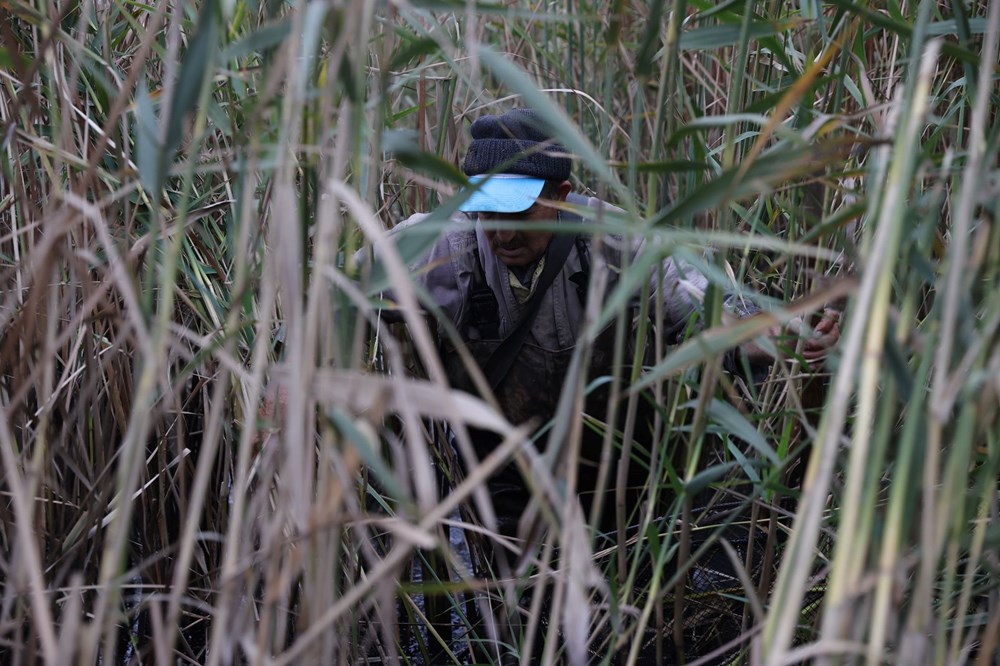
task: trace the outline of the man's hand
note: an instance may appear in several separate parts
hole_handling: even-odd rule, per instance
[[[788,330],[803,337],[804,341],[801,352],[803,357],[811,364],[825,358],[830,349],[836,345],[840,338],[840,311],[828,308],[823,311],[819,321],[808,330],[800,318],[796,318],[789,322]]]
[[[824,310],[819,320],[811,328],[807,328],[801,317],[796,317],[789,321],[785,327],[775,325],[768,333],[775,343],[782,342],[790,349],[795,348],[797,343],[791,336],[799,336],[805,339],[800,354],[810,365],[814,365],[826,357],[830,349],[836,345],[840,337],[840,311],[830,308]],[[741,351],[751,362],[770,363],[774,358],[773,353],[768,351],[752,340],[739,347]]]

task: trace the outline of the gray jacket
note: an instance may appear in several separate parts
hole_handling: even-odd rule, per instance
[[[602,261],[594,259],[595,246],[589,233],[579,234],[560,272],[542,296],[538,312],[527,336],[493,390],[499,407],[512,423],[546,424],[556,412],[573,352],[585,322],[585,300],[580,294],[581,274],[598,270],[609,270],[608,289],[613,289],[619,277],[622,257],[628,252],[635,258],[642,249],[642,243],[628,244],[620,237],[606,235],[600,247]],[[516,327],[528,305],[518,301],[511,287],[509,269],[492,253],[481,225],[463,218],[454,229],[439,237],[425,258],[411,267],[431,297],[464,338],[465,345],[480,368],[488,368],[504,338]],[[664,339],[669,343],[676,342],[700,306],[695,295],[707,289],[707,279],[693,268],[668,258],[661,263],[650,282],[662,278],[661,290],[650,289],[662,299]],[[513,535],[530,496],[518,467],[508,464],[487,481],[502,533]],[[578,452],[577,488],[586,511],[597,487],[603,443],[600,435],[584,427]],[[477,322],[470,322],[472,295],[484,278],[495,298],[499,324],[496,336],[477,335]],[[613,370],[613,330],[603,331],[589,351],[590,378],[605,376]],[[453,387],[475,392],[462,359],[449,348],[449,342],[442,337],[442,361]],[[657,433],[649,428],[655,408],[646,401],[639,401],[634,438],[650,449]],[[584,412],[597,416],[607,413],[607,383],[587,395]],[[479,458],[488,455],[499,441],[493,433],[470,431],[471,446]],[[648,471],[641,465],[628,465],[628,489],[643,489]],[[571,195],[570,203],[587,206],[599,215],[608,206],[600,201]],[[579,218],[562,216],[563,224],[578,224]],[[542,435],[542,447],[547,449],[552,432]],[[413,217],[406,224],[417,224],[422,217]],[[614,511],[604,510],[605,517],[614,516]],[[607,478],[618,478],[613,469]],[[639,499],[628,496],[629,505]],[[481,279],[476,279],[481,264]]]
[[[464,332],[477,264],[473,253],[478,250],[486,281],[496,297],[499,309],[500,337],[506,336],[519,321],[525,305],[519,302],[511,289],[508,268],[491,252],[482,226],[470,220],[462,220],[462,227],[445,233],[422,261],[412,267],[431,297],[460,331]],[[577,284],[572,278],[582,273],[586,264],[595,268],[602,264],[594,261],[592,256],[581,257],[581,252],[591,255],[592,241],[591,235],[583,234],[571,250],[563,268],[543,297],[538,313],[530,331],[529,339],[542,348],[561,350],[573,347],[581,332],[584,322],[584,307]],[[707,286],[707,279],[694,269],[667,258],[662,264],[663,327],[669,343],[684,330],[699,305],[691,293],[703,292]],[[602,246],[603,264],[610,270],[609,291],[617,280],[625,243],[619,236],[605,236]],[[602,210],[623,212],[597,199],[570,194],[569,203],[589,206],[599,215]],[[629,248],[634,257],[643,247],[640,241]],[[418,214],[403,224],[417,224],[424,216]]]

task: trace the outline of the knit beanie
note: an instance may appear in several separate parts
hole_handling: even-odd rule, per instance
[[[553,142],[540,117],[531,109],[515,109],[501,115],[487,115],[479,118],[471,126],[472,141],[463,164],[463,170],[468,177],[498,171],[505,174],[514,174],[549,180],[563,181],[568,179],[571,171],[571,160],[563,146]]]

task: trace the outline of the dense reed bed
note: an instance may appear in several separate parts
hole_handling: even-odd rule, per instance
[[[630,663],[651,652],[657,662],[994,664],[1000,635],[1000,573],[997,482],[1000,459],[1000,263],[997,74],[1000,3],[973,2],[508,2],[132,1],[18,2],[0,4],[0,402],[0,649],[5,663],[460,663],[518,658],[528,663]],[[597,536],[566,493],[582,429],[602,426],[578,415],[585,374],[571,374],[554,423],[563,449],[536,454],[523,424],[508,423],[490,403],[449,389],[436,356],[431,307],[405,268],[448,224],[471,120],[516,106],[533,106],[559,129],[559,139],[578,157],[573,184],[626,210],[587,229],[649,239],[647,255],[626,269],[623,283],[640,283],[655,261],[671,256],[691,261],[709,276],[703,329],[678,347],[664,347],[655,327],[641,330],[658,354],[610,389],[627,418],[654,395],[660,444],[652,450],[647,499],[663,512],[621,506],[618,531]],[[512,458],[533,469],[538,521],[549,535],[521,566],[474,576],[470,566],[491,538],[488,497],[482,479]],[[807,321],[829,305],[843,310],[843,339],[826,361],[810,368],[792,334],[773,347],[778,359],[759,383],[721,370],[722,352],[798,315]],[[504,441],[495,454],[460,473],[442,422],[495,430]],[[592,286],[590,331],[577,350],[581,363],[602,326],[618,327],[624,357],[628,294]],[[741,322],[724,315],[719,295],[735,291],[762,304],[767,314]],[[381,322],[379,293],[392,284],[406,323]],[[415,230],[388,238],[387,231],[413,212],[439,210]],[[533,613],[516,622],[516,602],[531,580]],[[608,455],[621,456],[617,433],[607,433]]]

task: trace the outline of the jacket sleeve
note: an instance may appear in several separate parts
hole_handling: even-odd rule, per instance
[[[672,344],[681,343],[686,331],[697,332],[703,330],[705,323],[702,307],[705,293],[709,285],[708,279],[698,270],[682,261],[671,257],[663,261],[651,279],[651,298],[657,298],[655,289],[659,283],[663,312],[663,329],[666,341]],[[733,291],[723,293],[723,308],[731,315],[741,319],[751,317],[761,312],[759,305],[752,300]],[[741,348],[734,348],[725,353],[722,366],[731,374],[742,375],[745,368]],[[769,360],[755,360],[750,363],[748,379],[757,384],[767,376],[771,365]],[[650,303],[651,311],[655,304]]]
[[[460,325],[465,313],[465,297],[472,279],[469,235],[474,248],[474,235],[460,229],[440,234],[429,249],[416,259],[407,263],[407,269],[416,282],[429,296],[430,302],[442,311],[455,325]],[[390,233],[396,243],[400,243],[399,236],[428,217],[427,213],[417,213],[396,224]],[[382,318],[390,322],[402,321],[396,310],[384,310],[381,314]],[[392,287],[381,291],[381,297],[388,301],[396,301]],[[355,259],[359,262],[366,260],[360,249]]]
[[[696,319],[693,325],[695,331],[703,329],[703,320],[701,316],[702,301],[708,285],[706,277],[694,268],[673,258],[668,258],[662,262],[651,278],[650,293],[652,298],[659,296],[662,302],[663,330],[666,340],[672,344],[680,342],[686,330],[692,327],[692,319]],[[655,303],[651,303],[651,312],[655,312]]]
[[[475,235],[464,230],[446,233],[436,242],[422,262],[414,268],[414,274],[428,293],[430,300],[440,308],[445,316],[457,327],[461,328],[467,309],[467,295],[471,290],[474,264],[471,253],[476,250]]]
[[[655,298],[662,298],[663,332],[669,345],[680,342],[693,317],[699,312],[703,296],[708,284],[706,277],[690,266],[669,257],[656,266],[650,275],[650,314],[657,312]],[[605,238],[604,249],[604,258],[613,271],[621,271],[623,255],[629,253],[633,260],[646,248],[647,241],[642,237],[630,241],[616,234]],[[593,197],[586,199],[577,196],[571,203],[585,203],[592,211],[598,221],[603,213],[618,216],[626,214],[623,209]],[[697,331],[701,323],[696,323]]]
[[[409,271],[416,281],[427,293],[432,304],[436,305],[456,326],[460,326],[466,313],[466,295],[470,289],[474,264],[471,252],[475,250],[475,234],[465,217],[452,219],[456,227],[440,234],[426,253],[408,264]],[[393,235],[404,233],[427,218],[429,214],[419,213],[404,220],[394,227]],[[388,300],[393,298],[391,289],[383,294]]]
[[[673,345],[680,343],[688,330],[697,331],[702,328],[701,307],[705,292],[708,286],[708,280],[703,274],[688,264],[673,257],[668,257],[653,266],[649,280],[649,317],[655,317],[658,312],[662,313],[660,324],[665,343]],[[630,249],[632,260],[637,262],[644,251],[657,251],[649,246],[650,242],[642,237],[632,241]],[[619,251],[623,253],[628,246],[627,242]]]

